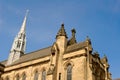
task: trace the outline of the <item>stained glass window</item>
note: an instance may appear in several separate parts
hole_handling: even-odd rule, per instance
[[[34,80],[38,80],[39,74],[37,70],[34,75]]]
[[[20,78],[18,74],[16,77],[16,80],[20,80]]]
[[[72,80],[72,66],[69,64],[67,67],[67,80]]]
[[[46,72],[45,69],[42,73],[42,80],[46,80]]]
[[[26,80],[26,74],[23,74],[22,79],[22,80]]]

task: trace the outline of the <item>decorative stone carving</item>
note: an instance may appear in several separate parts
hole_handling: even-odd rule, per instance
[[[68,45],[73,45],[71,44],[77,43],[75,36],[76,31],[77,30],[73,29],[70,31],[72,32],[72,36],[70,40],[68,41]]]
[[[55,68],[54,64],[50,64],[49,68],[47,73],[48,75],[53,74]]]
[[[66,32],[64,28],[64,22],[63,24],[62,22],[61,27],[56,36],[56,38],[59,36],[66,36],[64,37],[68,38]]]

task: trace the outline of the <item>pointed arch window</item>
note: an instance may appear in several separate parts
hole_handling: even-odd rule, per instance
[[[42,80],[46,80],[46,72],[47,71],[43,70],[42,75]]]
[[[21,44],[20,40],[19,42],[18,40],[17,47],[18,48],[20,48]]]
[[[24,73],[22,77],[22,80],[26,80],[26,74]]]
[[[38,80],[39,74],[37,70],[34,75],[34,80]]]
[[[67,80],[72,80],[72,65],[70,64],[68,64],[67,69],[66,73],[67,71],[67,75],[65,76],[67,76]]]
[[[22,34],[20,33],[19,32],[18,38],[21,39],[22,38]]]
[[[16,77],[16,80],[20,80],[20,76],[18,74]]]

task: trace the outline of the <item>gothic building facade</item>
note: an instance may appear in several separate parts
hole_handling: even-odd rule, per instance
[[[51,46],[29,53],[25,54],[26,40],[26,33],[25,28],[26,30],[26,26],[27,14],[24,19],[23,23],[19,32],[15,38],[7,60],[3,61],[0,62],[0,80],[111,80],[111,75],[109,71],[109,66],[108,61],[106,56],[105,56],[102,58],[100,58],[98,53],[97,52],[93,52],[93,47],[92,49],[91,41],[88,37],[82,42],[77,43],[75,36],[76,31],[73,29],[71,30],[72,34],[71,38],[69,40],[66,33],[66,32],[64,28],[64,24],[62,24],[56,36],[56,40]]]

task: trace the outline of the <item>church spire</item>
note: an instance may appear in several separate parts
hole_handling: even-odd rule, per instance
[[[25,34],[26,25],[27,17],[28,13],[28,9],[27,11],[23,21],[21,28],[19,32],[15,38],[11,49],[10,52],[9,57],[7,63],[7,65],[9,65],[16,61],[17,60],[25,53],[26,43],[26,32]]]
[[[19,33],[24,33],[26,28],[26,23],[29,10],[28,11],[27,9],[26,14],[23,21],[21,28]]]

